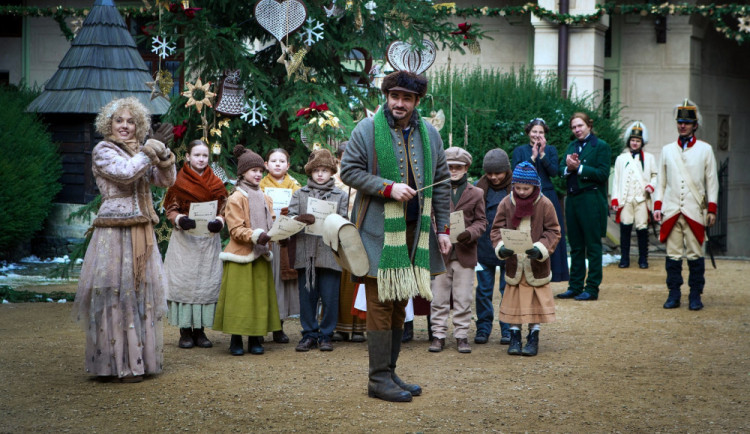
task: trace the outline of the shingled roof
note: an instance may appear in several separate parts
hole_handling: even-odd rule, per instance
[[[26,110],[41,113],[98,113],[102,107],[113,99],[133,96],[137,98],[154,114],[165,114],[169,107],[169,101],[161,96],[151,100],[151,91],[146,82],[153,81],[148,68],[139,53],[135,42],[115,5],[113,0],[96,0],[70,48],[60,63],[59,68],[46,84],[45,89],[29,106]]]

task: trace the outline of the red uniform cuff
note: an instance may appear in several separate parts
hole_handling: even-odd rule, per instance
[[[384,189],[378,191],[379,194],[386,198],[390,198],[391,196],[391,192],[393,184],[393,183],[388,184],[387,182],[383,182]]]
[[[611,206],[615,207],[619,206],[618,200],[616,199],[612,199],[611,204]]]
[[[649,185],[648,186],[647,184],[646,189],[649,193],[653,193],[655,190],[653,186]]]
[[[654,204],[654,211],[661,211],[662,203],[661,201],[656,201]]]
[[[718,208],[716,203],[711,203],[711,201],[708,205],[708,213],[717,214]]]

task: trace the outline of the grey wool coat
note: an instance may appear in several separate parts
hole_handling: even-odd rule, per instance
[[[341,268],[334,256],[332,249],[323,243],[323,236],[310,235],[306,234],[302,231],[295,235],[296,241],[295,262],[293,265],[295,269],[303,269],[307,267],[309,258],[314,258],[314,266],[320,268],[324,268],[341,271]],[[308,201],[311,196],[311,187],[305,186],[294,192],[289,207],[289,215],[295,215],[306,214]],[[348,194],[338,188],[335,188],[319,199],[337,203],[337,214],[346,218],[348,209]]]
[[[392,180],[384,179],[375,165],[374,123],[372,117],[361,120],[352,133],[341,162],[341,178],[344,183],[357,190],[351,221],[358,225],[370,265],[368,277],[376,278],[382,250],[385,240],[384,218],[385,212],[384,206],[387,201],[394,200],[383,196],[384,187],[394,182],[408,183],[408,175],[405,171],[400,179]],[[426,123],[432,155],[432,167],[428,168],[433,174],[433,183],[450,177],[440,135],[432,125]],[[432,207],[435,224],[442,231],[449,226],[450,204],[450,182],[433,186]],[[422,175],[425,171],[420,132],[415,122],[421,120],[416,109],[412,118],[412,130],[409,140],[414,146],[412,150],[417,161],[416,166],[420,169],[415,175],[418,188],[424,187],[424,179]],[[438,246],[435,227],[431,227],[429,232],[430,270],[433,275],[445,272],[445,266]],[[402,130],[391,124],[391,137],[394,155],[399,155],[399,149],[403,150],[405,145]],[[419,241],[416,236],[411,255],[412,259]],[[424,199],[420,192],[420,214],[424,205]],[[367,207],[361,217],[362,209],[366,201]],[[421,231],[417,224],[416,235]]]

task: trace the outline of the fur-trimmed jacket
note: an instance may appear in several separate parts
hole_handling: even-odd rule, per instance
[[[93,225],[97,227],[115,227],[132,226],[145,223],[157,224],[160,220],[153,207],[150,184],[162,187],[169,187],[175,182],[176,172],[173,153],[167,160],[161,161],[150,147],[141,146],[138,152],[134,152],[126,144],[106,139],[97,144],[92,151],[92,170],[102,197],[102,203]],[[158,142],[150,138],[147,142]]]
[[[270,262],[273,257],[268,245],[262,246],[256,244],[262,232],[267,232],[271,226],[271,218],[273,214],[273,203],[271,198],[258,190],[252,193],[262,195],[264,200],[259,203],[256,199],[249,199],[249,193],[238,187],[228,198],[225,209],[225,219],[227,228],[230,234],[230,240],[224,250],[219,256],[222,261],[246,264],[252,262],[261,256]],[[254,206],[265,206],[265,210],[256,210],[257,215],[264,215],[263,221],[254,226],[251,222],[251,215],[250,204],[251,200]]]
[[[518,252],[506,259],[506,283],[513,285],[519,284],[524,274],[530,286],[542,286],[550,282],[552,277],[549,255],[554,251],[561,237],[560,228],[554,206],[550,200],[540,193],[534,204],[533,214],[522,219],[517,230],[530,230],[533,245],[541,251],[543,257],[538,260],[529,259],[524,252]],[[513,191],[500,202],[493,224],[490,236],[498,259],[500,247],[504,245],[500,229],[512,229],[511,223],[516,207]]]

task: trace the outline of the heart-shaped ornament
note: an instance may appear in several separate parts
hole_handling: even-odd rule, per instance
[[[434,43],[428,40],[421,41],[425,49],[418,50],[413,48],[413,45],[402,41],[394,41],[388,46],[386,54],[388,61],[395,70],[406,71],[412,72],[416,74],[421,74],[429,68],[435,61],[437,48]]]
[[[301,1],[295,0],[285,0],[281,2],[274,0],[260,0],[256,5],[254,10],[255,18],[262,27],[274,36],[277,40],[281,40],[290,33],[298,29],[304,24],[307,17],[307,10],[305,6]]]

